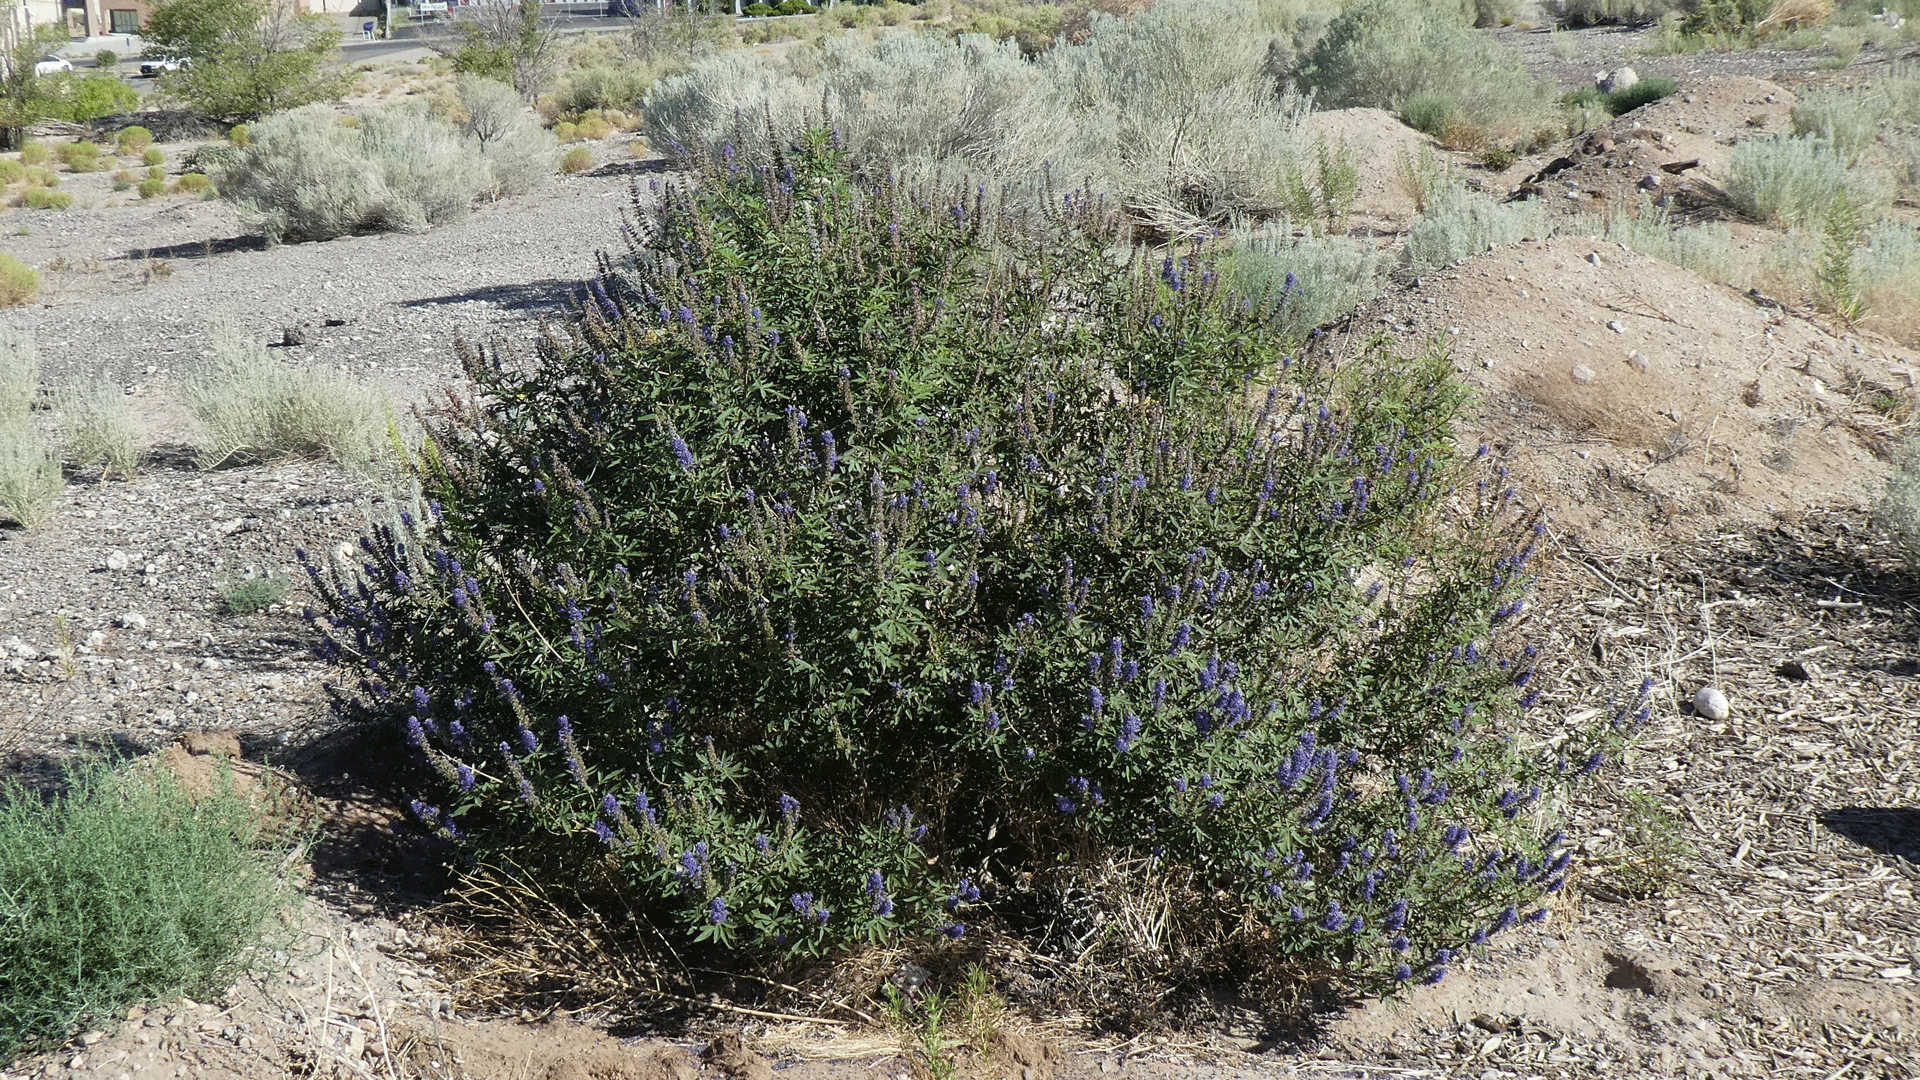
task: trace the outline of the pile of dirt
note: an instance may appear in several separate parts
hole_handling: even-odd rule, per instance
[[[1407,339],[1438,337],[1448,342],[1457,370],[1479,394],[1464,440],[1481,439],[1504,451],[1513,468],[1569,529],[1632,534],[1650,523],[1692,532],[1828,507],[1865,507],[1890,471],[1890,454],[1911,404],[1920,355],[1885,339],[1836,328],[1611,243],[1565,237],[1498,250],[1414,280],[1356,313],[1351,332],[1365,335],[1384,327]]]
[[[1659,206],[1672,207],[1681,220],[1726,216],[1725,187],[1731,177],[1732,147],[1738,140],[1788,131],[1795,98],[1791,90],[1764,79],[1736,76],[1690,82],[1679,92],[1634,110],[1581,138],[1558,144],[1551,154],[1530,156],[1485,181],[1488,189],[1517,198],[1541,198],[1551,216],[1569,216],[1636,207],[1642,199]]]
[[[1352,108],[1309,114],[1302,128],[1303,144],[1310,149],[1322,144],[1331,150],[1344,147],[1358,167],[1359,186],[1347,223],[1349,231],[1363,235],[1390,235],[1406,232],[1417,213],[1408,179],[1420,163],[1423,153],[1434,153],[1436,144],[1431,138],[1401,123],[1393,114],[1376,108]]]

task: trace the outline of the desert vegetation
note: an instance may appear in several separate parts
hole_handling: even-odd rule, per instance
[[[983,945],[1036,956],[1142,895],[1161,899],[1162,922],[1079,936],[1085,1000],[1152,1002],[1175,986],[1229,985],[1272,1017],[1439,982],[1561,906],[1585,837],[1569,834],[1656,708],[1648,672],[1622,670],[1607,706],[1562,713],[1541,703],[1559,656],[1527,615],[1546,524],[1495,453],[1461,433],[1471,396],[1446,344],[1329,330],[1385,292],[1522,240],[1591,236],[1816,312],[1831,325],[1920,338],[1920,246],[1910,212],[1920,173],[1920,75],[1901,64],[1799,94],[1787,126],[1731,145],[1717,217],[1677,203],[1666,179],[1608,201],[1539,188],[1551,155],[1613,155],[1614,122],[1684,92],[1673,78],[1567,88],[1533,76],[1488,29],[1514,23],[1519,5],[1398,0],[749,7],[749,19],[641,16],[630,30],[565,41],[532,5],[460,19],[395,100],[351,104],[324,27],[252,0],[162,0],[159,38],[198,51],[213,23],[288,34],[270,57],[202,50],[164,89],[229,126],[221,144],[161,150],[146,127],[22,142],[0,173],[20,211],[71,209],[76,189],[110,182],[124,200],[217,194],[271,245],[445,226],[552,179],[658,150],[678,176],[641,182],[617,248],[529,346],[465,345],[462,382],[415,427],[381,395],[326,366],[284,362],[238,326],[210,327],[211,354],[177,382],[203,471],[304,459],[345,465],[380,509],[359,544],[302,551],[304,581],[261,567],[222,571],[215,589],[224,617],[254,618],[295,596],[339,682],[335,714],[415,787],[408,829],[507,892],[548,881],[579,911],[615,897],[661,952],[788,989],[862,957],[940,956],[966,983],[886,999],[930,1072],[941,1063],[940,1007],[974,1025],[1003,1008]],[[164,770],[112,763],[75,770],[54,795],[0,790],[0,944],[28,960],[0,974],[0,1056],[59,1040],[143,997],[218,992],[289,899],[274,859],[293,858],[280,814],[224,772],[212,793],[187,792]],[[142,450],[120,382],[42,379],[31,337],[0,331],[0,516],[24,532],[47,521],[70,477],[130,482]],[[1903,41],[1896,17],[1851,5],[1568,1],[1545,6],[1556,25],[1654,24],[1660,51]],[[1310,125],[1329,110],[1376,109],[1418,133],[1394,180],[1413,209],[1396,231],[1355,226],[1371,147]],[[1873,433],[1895,466],[1874,521],[1908,560],[1920,561],[1920,452],[1899,447],[1910,402],[1860,381],[1889,421]],[[1621,814],[1641,851],[1608,879],[1642,898],[1671,892],[1692,852],[1676,817],[1640,795]],[[0,308],[34,301],[40,273],[0,254]],[[152,916],[98,929],[129,904]],[[56,847],[89,872],[54,874]],[[70,977],[84,936],[89,977]]]

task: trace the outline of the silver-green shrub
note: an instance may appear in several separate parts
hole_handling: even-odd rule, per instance
[[[59,453],[30,417],[23,415],[0,415],[0,514],[22,527],[31,528],[44,519],[64,486]]]
[[[1727,191],[1737,209],[1767,222],[1812,228],[1824,222],[1836,199],[1844,197],[1862,210],[1886,204],[1891,194],[1883,177],[1869,170],[1849,170],[1847,157],[1824,137],[1810,135],[1761,137],[1744,140],[1734,145],[1731,162],[1733,177]]]
[[[770,156],[769,131],[783,144],[807,119],[826,109],[843,147],[863,171],[905,170],[922,174],[993,173],[1018,179],[1037,178],[1043,165],[1066,187],[1085,182],[1122,200],[1136,215],[1177,233],[1196,232],[1235,213],[1266,214],[1282,208],[1302,103],[1277,94],[1268,71],[1269,30],[1277,15],[1219,0],[1166,0],[1128,19],[1096,14],[1083,43],[1056,45],[1029,63],[1014,44],[968,34],[955,39],[900,31],[873,41],[846,35],[786,64],[739,52],[723,52],[653,86],[642,102],[650,144],[668,150],[730,150],[758,162]]]
[[[343,375],[324,368],[302,368],[276,360],[260,345],[230,325],[216,325],[209,330],[214,352],[203,368],[184,381],[183,393],[203,432],[196,459],[201,469],[301,457],[326,457],[355,470],[370,468],[382,452],[388,427],[386,403],[379,394]]]
[[[30,334],[15,327],[0,325],[0,417],[24,416],[30,407],[38,386],[40,367],[36,343]]]
[[[1810,90],[1799,97],[1791,114],[1794,133],[1825,138],[1851,165],[1884,135],[1891,141],[1920,132],[1920,69],[1912,65],[1896,65],[1884,73],[1861,85]]]
[[[477,144],[486,165],[489,182],[484,193],[496,198],[529,193],[554,174],[557,167],[557,147],[551,135],[544,130],[511,87],[497,81],[474,76],[461,76],[456,83],[456,97],[467,115],[461,129]]]
[[[218,190],[246,220],[260,228],[269,242],[327,239],[353,233],[419,229],[462,218],[481,197],[527,189],[532,178],[551,174],[553,148],[551,139],[531,137],[510,125],[483,147],[480,139],[428,114],[423,105],[411,104],[365,112],[354,126],[345,125],[325,106],[310,106],[260,121],[252,127],[251,140],[218,175]]]
[[[100,464],[104,472],[117,473],[124,478],[131,478],[137,467],[136,433],[122,387],[114,381],[102,378],[90,383],[79,383],[66,387],[56,397],[56,408],[64,431],[67,453],[77,467],[84,468]]]
[[[1557,24],[1563,26],[1588,26],[1606,24],[1637,24],[1654,22],[1670,14],[1690,10],[1689,0],[1547,0],[1542,5],[1544,12]]]
[[[1579,216],[1563,232],[1610,241],[1686,269],[1712,280],[1727,281],[1735,270],[1731,234],[1725,226],[1717,224],[1675,225],[1667,209],[1655,206],[1643,198],[1637,207],[1627,212]]]
[[[1909,441],[1901,446],[1895,456],[1895,467],[1884,491],[1874,508],[1874,519],[1910,567],[1920,569],[1920,443]]]
[[[1547,114],[1549,96],[1544,85],[1524,71],[1518,53],[1473,30],[1457,10],[1416,0],[1361,0],[1344,9],[1299,64],[1292,82],[1311,93],[1321,107],[1376,107],[1394,111],[1418,93],[1450,98],[1464,118],[1483,125],[1509,121],[1530,121]]]
[[[1425,270],[1529,238],[1545,237],[1548,229],[1543,207],[1535,200],[1503,204],[1456,184],[1439,187],[1430,194],[1427,208],[1414,223],[1408,235],[1406,252],[1409,264],[1414,270]]]
[[[1230,253],[1222,258],[1222,271],[1232,286],[1251,296],[1277,298],[1284,333],[1297,337],[1340,317],[1379,294],[1389,260],[1386,254],[1363,242],[1347,238],[1309,234],[1296,238],[1285,224],[1273,230],[1235,232]]]

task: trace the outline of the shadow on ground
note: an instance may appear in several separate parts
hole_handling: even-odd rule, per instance
[[[1845,807],[1822,812],[1819,816],[1820,823],[1834,833],[1878,853],[1898,856],[1911,862],[1920,863],[1920,809],[1894,808]]]

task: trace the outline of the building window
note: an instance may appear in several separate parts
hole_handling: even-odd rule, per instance
[[[137,10],[129,9],[111,9],[109,13],[111,33],[121,35],[134,35],[140,33],[138,14]]]

